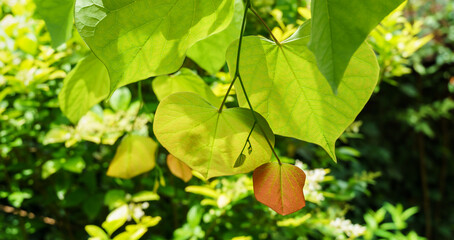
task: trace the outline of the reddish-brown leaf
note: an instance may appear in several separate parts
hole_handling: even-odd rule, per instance
[[[253,175],[253,184],[255,197],[260,202],[266,205],[281,215],[286,215],[297,211],[305,206],[305,200],[303,192],[306,176],[304,172],[299,168],[293,165],[285,164],[280,165],[276,162],[267,163],[254,170]]]
[[[167,164],[172,174],[181,179],[185,182],[188,182],[192,177],[192,172],[190,167],[185,163],[173,156],[174,155],[169,154],[167,157]]]

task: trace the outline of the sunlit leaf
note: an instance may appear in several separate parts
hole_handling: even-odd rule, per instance
[[[340,84],[351,58],[369,34],[381,20],[405,0],[314,0],[311,1],[312,23],[312,32],[309,48],[315,55],[317,64],[321,72],[325,76],[335,93]]]
[[[167,157],[166,162],[167,160],[167,165],[172,174],[181,179],[185,182],[188,182],[192,177],[192,171],[189,166],[182,161],[173,156],[174,155],[169,154]]]
[[[153,76],[168,74],[176,71],[183,63],[187,49],[191,47],[194,43],[226,28],[231,21],[234,12],[233,5],[235,0],[196,0],[192,1],[164,0],[125,0],[121,1],[111,0],[77,0],[75,8],[75,22],[81,36],[95,54],[107,67],[111,81],[110,88],[111,92],[121,86]]]
[[[332,92],[331,87],[317,68],[314,55],[306,46],[309,39],[310,24],[306,24],[280,46],[266,39],[258,37],[248,37],[244,38],[240,63],[240,72],[254,110],[266,118],[275,134],[291,137],[317,144],[324,148],[335,161],[335,142],[343,132],[354,120],[369,99],[378,81],[379,69],[374,52],[367,44],[363,44],[354,55],[336,94]],[[237,42],[229,48],[227,57],[230,69],[235,69],[237,46]],[[241,86],[237,82],[236,86],[240,106],[248,106],[241,90]]]
[[[213,74],[217,73],[226,63],[225,54],[230,43],[235,40],[239,38],[244,10],[244,4],[242,0],[235,0],[235,10],[233,18],[227,28],[220,32],[200,41],[195,44],[189,49],[187,53],[188,57],[195,61],[198,65],[207,71],[208,73]]]
[[[112,95],[109,100],[109,102],[113,110],[114,109],[116,111],[123,110],[123,111],[127,110],[129,105],[131,101],[131,94],[130,90],[126,87],[122,87],[122,88],[117,89]]]
[[[121,143],[118,147],[114,158],[110,164],[107,173],[108,176],[128,179],[138,175],[149,171],[155,167],[155,154],[157,149],[157,145],[151,138],[142,136],[132,135],[128,135],[123,139]]]
[[[74,13],[73,14],[75,0],[33,0],[36,4],[37,8],[37,12],[40,17],[44,19],[47,28],[51,36],[52,42],[52,46],[55,48],[66,42],[71,36],[73,23],[73,19]]]
[[[243,108],[236,108],[226,109],[219,113],[217,108],[194,93],[185,92],[173,94],[161,101],[156,112],[154,123],[154,133],[161,144],[173,155],[184,162],[190,167],[208,178],[218,176],[249,172],[271,159],[271,150],[259,128],[263,129],[273,145],[274,143],[274,135],[264,119],[256,113],[260,127],[255,127],[251,135],[250,140],[253,150],[251,154],[247,156],[245,162],[241,167],[233,168],[235,161],[241,152],[254,123],[251,111]]]
[[[138,202],[151,201],[158,200],[160,199],[159,195],[154,192],[150,191],[142,191],[133,195],[131,200],[134,202]]]
[[[91,54],[80,61],[77,65],[68,75],[64,80],[63,87],[59,95],[59,102],[60,108],[67,118],[76,124],[80,119],[83,116],[95,105],[108,96],[109,92],[109,78],[108,73],[104,65],[92,54]]]
[[[183,67],[178,73],[168,76],[160,76],[155,78],[152,83],[153,89],[159,101],[163,100],[166,97],[174,93],[181,92],[192,92],[196,93],[209,102],[215,106],[220,106],[222,100],[215,96],[213,92],[207,84],[195,73],[189,69]]]
[[[306,176],[304,172],[299,168],[293,165],[284,163],[280,166],[278,162],[273,162],[262,165],[253,172],[253,184],[255,197],[260,202],[266,205],[281,215],[285,215],[293,213],[299,210],[305,206],[305,200],[303,192]]]
[[[68,171],[76,173],[82,173],[86,166],[84,159],[81,157],[75,157],[68,159],[62,164],[62,168]]]
[[[100,240],[108,240],[109,238],[107,234],[100,228],[98,226],[92,225],[88,225],[84,227],[86,231],[91,237],[98,238]]]

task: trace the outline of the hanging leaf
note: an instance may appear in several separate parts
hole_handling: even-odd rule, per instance
[[[254,151],[246,158],[245,162],[241,167],[233,168],[235,161],[241,152],[254,123],[250,109],[238,108],[225,109],[219,114],[218,109],[195,93],[184,92],[171,95],[161,101],[156,112],[153,129],[158,140],[172,155],[185,162],[188,166],[202,174],[205,178],[249,172],[271,159],[271,151],[259,127],[255,127],[250,137],[250,141]],[[260,115],[256,114],[260,126],[265,132],[268,138],[274,145],[274,135],[265,120]]]
[[[363,44],[354,55],[336,94],[332,92],[331,87],[317,68],[314,55],[306,46],[309,39],[310,24],[304,24],[295,34],[279,46],[269,40],[258,37],[248,37],[244,38],[242,47],[240,73],[250,100],[255,110],[266,118],[275,134],[291,137],[317,144],[324,148],[335,162],[335,142],[343,132],[354,120],[369,99],[378,81],[379,69],[374,52],[367,44]],[[230,69],[235,69],[237,48],[238,44],[234,42],[228,50],[227,57]],[[236,83],[235,87],[237,90],[240,106],[248,106],[241,90],[241,85]]]
[[[155,78],[152,83],[153,89],[159,101],[170,95],[174,93],[181,92],[193,92],[199,94],[203,98],[215,106],[220,106],[221,100],[217,97],[214,94],[210,87],[195,73],[191,70],[186,68],[182,68],[178,73],[168,76],[160,76]]]
[[[240,34],[242,21],[244,10],[244,4],[242,0],[235,0],[235,10],[233,18],[227,28],[220,32],[200,41],[195,44],[188,50],[187,55],[202,68],[206,70],[209,74],[215,74],[226,64],[225,54],[230,43],[237,39]]]
[[[157,145],[151,138],[142,136],[132,135],[127,135],[122,141],[118,147],[114,158],[110,164],[107,173],[108,176],[129,179],[138,175],[149,171],[155,167],[155,154],[157,149]]]
[[[188,182],[192,177],[192,172],[189,166],[182,161],[173,156],[174,155],[169,154],[167,157],[167,165],[172,174],[179,178],[185,182]]]
[[[85,115],[90,109],[92,107],[108,96],[109,92],[109,78],[108,73],[104,65],[92,54],[91,54],[80,61],[77,65],[67,76],[64,80],[62,89],[58,96],[60,108],[66,117],[73,123],[77,123],[81,117]]]
[[[33,0],[36,4],[37,10],[36,8],[37,13],[45,22],[48,30],[51,36],[52,43],[52,47],[56,48],[67,41],[71,36],[72,31],[73,27],[74,6],[75,0]]]
[[[314,0],[311,2],[312,22],[312,34],[308,44],[309,48],[315,55],[318,67],[335,92],[340,84],[351,58],[369,34],[381,20],[401,4],[404,0]]]
[[[75,8],[75,22],[81,36],[95,54],[107,67],[111,81],[110,92],[121,86],[153,76],[168,74],[176,71],[183,63],[187,49],[191,47],[194,43],[226,28],[233,17],[233,8],[234,0],[198,0],[190,1],[168,0],[125,0],[121,1],[113,0],[94,1],[90,0],[77,0]]]
[[[243,165],[246,159],[246,155],[242,153],[241,153],[237,159],[234,164],[234,168],[235,168],[239,167]]]
[[[285,164],[280,165],[276,162],[270,162],[272,163],[267,163],[254,170],[253,175],[253,186],[256,199],[260,202],[266,205],[281,215],[287,215],[296,212],[305,206],[305,200],[303,192],[306,176],[304,172],[299,168],[293,165],[284,163]]]

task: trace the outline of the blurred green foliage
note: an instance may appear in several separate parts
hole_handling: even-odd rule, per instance
[[[54,49],[44,22],[34,15],[35,6],[31,0],[7,0],[0,3],[0,239],[169,239],[399,239],[421,239],[424,235],[433,239],[449,239],[454,233],[453,196],[449,191],[449,184],[454,178],[453,154],[454,32],[454,2],[447,0],[424,1],[420,0],[410,1],[409,5],[389,17],[371,34],[370,41],[377,52],[382,69],[382,82],[365,110],[343,135],[336,152],[340,162],[335,166],[324,151],[313,145],[287,138],[277,137],[277,150],[285,162],[294,163],[305,170],[307,177],[305,192],[307,205],[302,211],[282,217],[256,201],[253,195],[251,174],[217,178],[208,182],[197,174],[187,184],[171,174],[165,163],[166,151],[161,148],[152,171],[129,180],[106,177],[107,169],[123,136],[128,133],[153,136],[150,126],[159,100],[152,90],[151,80],[144,81],[143,89],[145,106],[141,108],[137,88],[135,84],[119,89],[109,100],[96,105],[75,126],[60,112],[58,98],[65,77],[89,51],[75,30],[71,39]],[[253,4],[280,40],[290,36],[303,21],[309,18],[306,1],[296,0],[254,0]],[[195,70],[219,97],[225,91],[228,76],[227,69],[211,76],[190,60],[184,66]],[[251,17],[247,32],[267,35],[266,30]],[[235,99],[229,97],[228,105],[236,105]]]

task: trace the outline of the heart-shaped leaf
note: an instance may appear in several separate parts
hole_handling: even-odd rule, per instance
[[[75,22],[79,33],[94,53],[107,67],[111,81],[110,92],[121,86],[153,76],[175,72],[183,63],[187,49],[191,47],[194,43],[226,28],[232,19],[234,8],[233,9],[234,0],[194,0],[190,1],[168,0],[77,0],[75,8]]]
[[[169,154],[167,157],[166,162],[167,160],[167,165],[172,174],[181,179],[185,182],[188,182],[192,177],[192,172],[189,166],[182,161],[173,156],[174,155]]]
[[[335,142],[342,133],[354,120],[369,99],[378,81],[379,69],[374,52],[367,44],[363,44],[354,55],[339,86],[337,95],[333,93],[330,86],[316,66],[314,55],[306,46],[309,39],[308,32],[309,24],[305,24],[293,36],[279,46],[269,40],[258,37],[246,37],[243,41],[240,65],[240,73],[250,100],[255,110],[266,118],[275,134],[291,137],[317,144],[324,148],[336,162],[335,149]],[[237,43],[233,43],[228,51],[227,58],[230,69],[235,69],[236,59]],[[248,106],[241,90],[241,85],[236,83],[236,87],[240,106]]]
[[[210,87],[195,73],[189,69],[183,68],[177,73],[170,76],[165,75],[157,77],[152,81],[153,90],[160,101],[166,97],[174,93],[179,92],[193,92],[199,94],[203,98],[210,102],[213,106],[220,106],[221,100],[217,97],[214,94]]]
[[[240,35],[242,20],[243,20],[244,6],[243,0],[235,0],[235,10],[233,18],[227,28],[220,32],[200,41],[195,44],[188,50],[187,55],[201,67],[211,74],[215,74],[226,64],[225,54],[230,43],[237,39]]]
[[[261,130],[265,132],[269,140],[274,144],[274,136],[265,119],[257,113],[258,125],[253,128],[254,122],[250,109],[240,108],[225,109],[220,113],[215,107],[195,93],[183,92],[173,94],[162,100],[156,111],[153,128],[158,141],[173,155],[207,178],[218,176],[250,172],[262,164],[270,161],[271,151]],[[242,152],[252,128],[253,130],[249,140],[252,150],[250,154],[246,153],[246,160],[240,167],[234,168],[235,161]]]
[[[34,0],[37,8],[37,13],[40,17],[44,19],[47,28],[51,36],[52,42],[52,47],[56,48],[67,41],[70,37],[73,29],[73,25],[74,7],[75,0]]]
[[[275,161],[270,163],[267,163],[254,170],[253,175],[253,181],[254,195],[258,201],[266,205],[281,215],[285,215],[293,213],[299,210],[305,206],[305,200],[303,192],[306,176],[304,172],[299,168],[293,165],[285,163],[281,165]]]
[[[321,72],[326,78],[334,91],[336,91],[346,70],[352,56],[377,24],[394,9],[398,7],[405,0],[314,0],[311,2],[312,22],[312,33],[309,47],[315,55],[317,60],[317,64]]]
[[[90,55],[81,60],[77,65],[67,76],[64,80],[62,89],[59,95],[59,104],[62,111],[69,120],[74,123],[78,122],[80,118],[86,114],[90,108],[101,101],[109,95],[109,78],[107,70],[103,64],[92,53]]]
[[[152,140],[151,138],[143,136],[132,135],[128,135],[123,139],[121,143],[118,147],[114,158],[110,164],[107,173],[108,176],[129,179],[143,173],[149,171],[155,167],[155,155],[157,148],[157,143]]]

